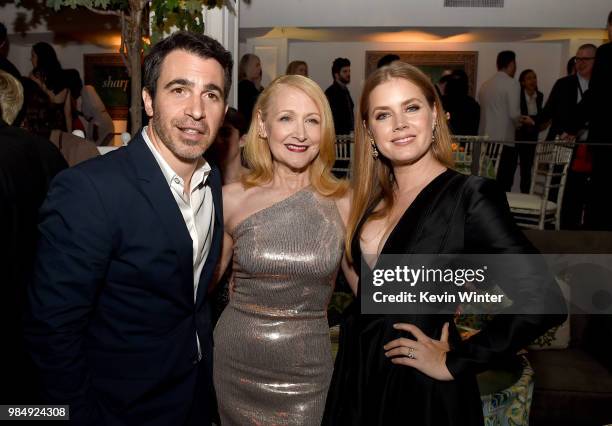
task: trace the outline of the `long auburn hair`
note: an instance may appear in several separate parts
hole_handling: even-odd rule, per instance
[[[344,194],[348,186],[346,182],[335,177],[331,172],[335,159],[335,134],[332,114],[327,99],[318,84],[306,77],[299,75],[284,75],[275,79],[259,96],[253,110],[254,114],[246,138],[244,153],[249,172],[242,177],[242,182],[245,187],[259,186],[270,182],[273,177],[273,160],[267,139],[260,136],[259,127],[259,117],[262,121],[266,120],[270,105],[282,87],[292,87],[301,91],[311,98],[317,106],[321,114],[321,140],[319,146],[319,153],[313,161],[309,168],[310,183],[319,194],[326,196],[340,196]]]
[[[348,220],[345,244],[348,259],[352,262],[351,244],[359,225],[367,211],[373,208],[382,200],[384,205],[369,216],[367,220],[383,217],[392,209],[395,201],[394,192],[395,182],[393,170],[391,163],[379,153],[378,159],[373,158],[368,129],[369,123],[368,118],[370,94],[379,85],[393,79],[404,79],[419,87],[430,107],[436,111],[435,138],[430,149],[433,157],[443,165],[449,168],[453,168],[451,145],[452,139],[446,121],[446,117],[440,100],[430,78],[417,68],[404,62],[396,61],[391,64],[378,69],[369,76],[365,83],[360,100],[357,118],[359,122],[355,130],[355,157],[353,163],[351,186],[352,192],[352,206]]]

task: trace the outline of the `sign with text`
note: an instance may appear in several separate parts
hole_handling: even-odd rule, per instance
[[[119,54],[84,54],[85,84],[93,85],[106,107],[113,120],[127,120],[130,98],[130,80],[127,69]]]

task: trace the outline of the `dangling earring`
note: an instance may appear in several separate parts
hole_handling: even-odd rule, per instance
[[[379,153],[376,146],[374,141],[372,137],[370,135],[370,138],[369,138],[372,149],[372,155],[375,160],[378,159]]]
[[[432,141],[432,144],[435,144],[436,142],[436,128],[437,128],[434,124],[434,127],[432,129],[432,139],[431,137]]]

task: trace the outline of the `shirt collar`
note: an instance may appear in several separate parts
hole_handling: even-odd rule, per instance
[[[577,77],[581,88],[584,92],[587,88],[588,89],[589,84],[589,80],[584,78],[578,74],[576,74]]]
[[[526,98],[531,100],[535,100],[537,97],[537,91],[532,94],[534,95],[529,95],[527,91],[525,89],[524,92]]]
[[[166,181],[169,186],[174,182],[184,186],[183,179],[174,171],[152,143],[147,132],[148,126],[145,126],[142,131],[142,136],[149,149],[150,149],[162,172]],[[207,161],[202,157],[201,164],[194,172],[191,183],[191,192],[202,187],[205,183],[211,171],[211,168]]]

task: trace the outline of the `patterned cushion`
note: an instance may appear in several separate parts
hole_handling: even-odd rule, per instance
[[[559,326],[553,327],[544,334],[536,339],[532,344],[528,346],[528,349],[533,350],[564,349],[568,348],[570,341],[570,318],[569,314],[567,320]],[[566,301],[570,301],[570,287],[566,282],[557,277],[556,280]]]

